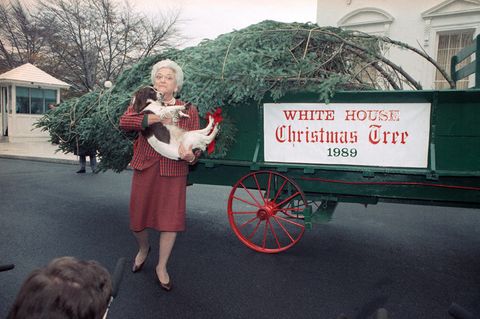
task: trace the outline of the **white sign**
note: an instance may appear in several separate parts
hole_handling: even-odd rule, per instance
[[[427,168],[431,103],[332,103],[328,104],[318,103],[265,103],[264,108],[264,154],[266,162],[375,166],[423,168]]]

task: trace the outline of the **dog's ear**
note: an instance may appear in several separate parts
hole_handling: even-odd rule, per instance
[[[134,98],[132,103],[134,110],[138,113],[142,111],[148,104],[147,101],[150,97],[151,93],[151,89],[149,88],[144,88],[140,89],[135,93]]]
[[[141,92],[139,91],[138,90],[136,94],[135,94],[132,102],[133,108],[134,109],[136,113],[138,113],[145,107],[143,101],[142,97],[141,96]]]

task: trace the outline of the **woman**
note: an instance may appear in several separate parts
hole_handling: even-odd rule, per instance
[[[137,272],[141,270],[150,251],[147,228],[151,228],[161,232],[159,242],[159,259],[156,268],[156,273],[159,283],[163,289],[170,291],[172,287],[172,281],[167,270],[167,263],[176,239],[177,232],[185,230],[186,184],[189,164],[194,163],[199,154],[193,154],[191,149],[185,149],[182,144],[179,148],[179,153],[182,160],[177,161],[166,158],[155,152],[142,134],[138,134],[134,147],[133,157],[130,164],[134,169],[132,184],[130,204],[130,227],[136,239],[139,249],[133,264],[132,272]],[[176,63],[170,60],[162,60],[152,67],[151,78],[154,88],[163,94],[163,100],[166,105],[184,105],[182,101],[175,99],[174,95],[181,89],[183,82],[183,71]],[[155,123],[171,124],[173,119],[162,119],[156,115],[150,114],[146,115],[136,113],[130,105],[120,119],[120,127],[127,131],[140,131]],[[189,117],[181,117],[176,125],[186,130],[199,130],[198,110],[194,107],[189,107],[187,113]]]

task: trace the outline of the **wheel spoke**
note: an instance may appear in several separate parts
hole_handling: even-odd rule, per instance
[[[254,217],[249,220],[248,220],[239,226],[239,228],[242,228],[254,221],[256,218],[257,220],[257,216]]]
[[[257,205],[257,207],[261,207],[261,205],[253,195],[245,186],[243,183],[240,183],[245,190],[255,202]]]
[[[282,211],[293,211],[295,212],[302,211],[305,209],[301,207],[286,207],[284,208],[278,208],[275,210]]]
[[[279,216],[271,216],[274,218],[278,221],[277,219],[280,219],[281,220],[289,223],[303,229],[304,227],[303,225],[292,221]]]
[[[277,218],[274,217],[274,219],[279,225],[286,235],[290,238],[291,242],[294,242],[294,239],[293,238],[284,226],[284,225],[280,223],[277,219]]]
[[[300,219],[304,219],[304,215],[303,214],[304,208],[296,208],[290,207],[292,208],[286,208],[276,209],[275,212],[276,213],[280,211],[281,212],[285,215],[290,218]]]
[[[277,199],[280,194],[280,193],[287,182],[286,178],[283,183],[277,192],[273,200],[273,202],[276,202]]]
[[[280,243],[277,235],[273,228],[272,223],[271,224],[269,220],[267,222],[270,227],[270,229],[274,237],[277,244],[278,248],[281,248],[281,244]]]
[[[259,219],[256,226],[248,238],[248,239],[252,239],[252,238],[255,234],[259,227],[261,222],[261,220]]]
[[[265,224],[263,236],[262,248],[265,249],[266,243],[267,234],[268,226],[268,219],[267,219]]]
[[[255,214],[258,212],[254,211],[247,211],[243,212],[232,212],[232,214],[237,215],[244,215]]]
[[[280,207],[287,202],[288,202],[301,193],[299,192],[297,192],[292,195],[288,197],[278,204],[275,206]]]
[[[262,194],[260,186],[257,179],[256,175],[253,175],[257,188],[258,191],[261,198],[262,198],[264,205],[266,204],[266,201],[263,195]]]
[[[270,171],[269,174],[267,188],[266,197],[269,198],[270,194],[271,180],[272,174]]]
[[[255,207],[260,208],[260,206],[254,203],[252,203],[248,201],[243,199],[236,196],[231,197],[240,201]]]

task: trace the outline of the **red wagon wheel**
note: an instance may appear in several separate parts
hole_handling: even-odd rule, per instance
[[[270,171],[257,171],[244,176],[234,185],[229,197],[228,206],[229,222],[236,235],[245,245],[254,250],[265,253],[277,253],[288,249],[297,243],[303,235],[305,227],[301,218],[307,202],[303,193],[296,183],[291,179],[279,173]]]

